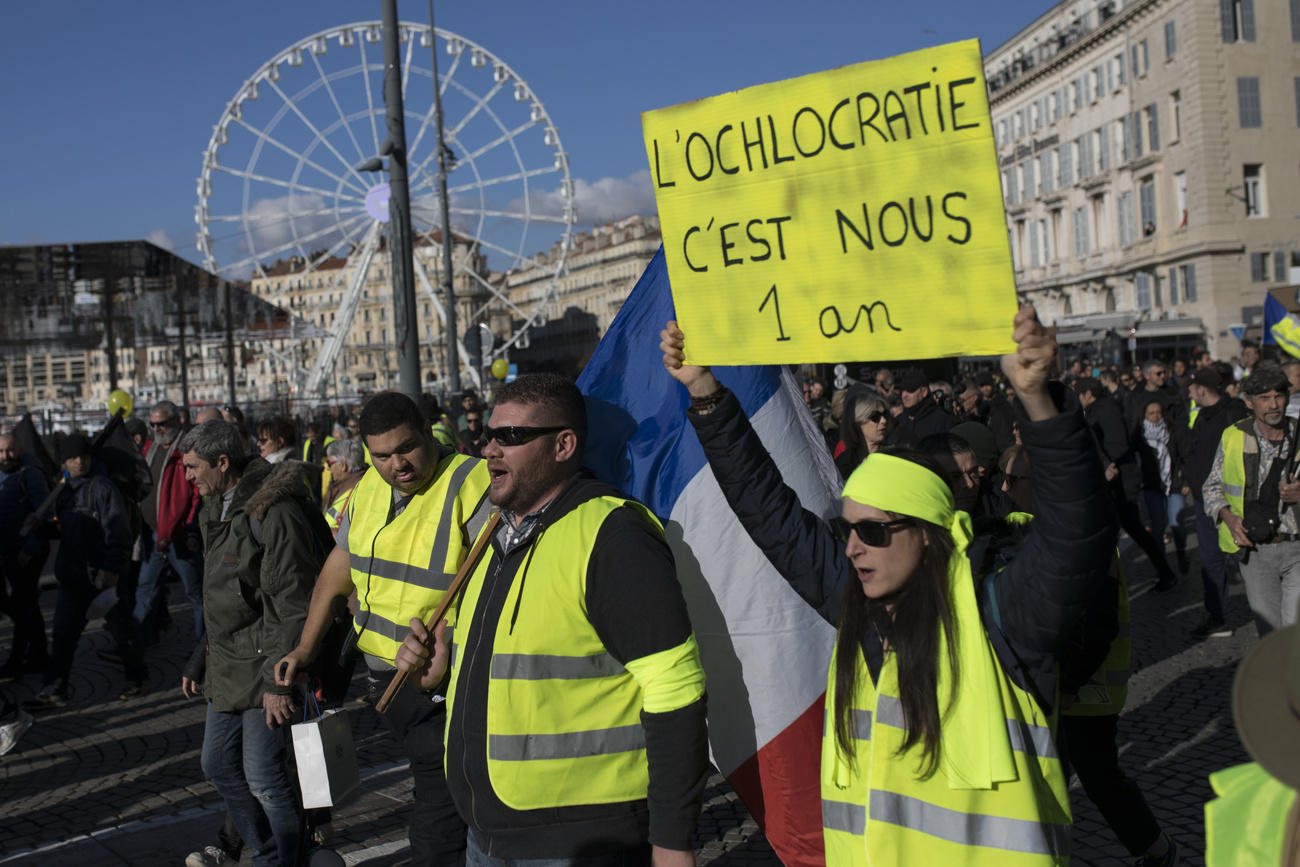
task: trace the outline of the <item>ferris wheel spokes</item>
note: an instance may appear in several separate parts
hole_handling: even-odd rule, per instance
[[[345,130],[357,153],[357,163],[363,162],[367,158],[357,140],[351,124],[346,117],[328,76],[326,74],[318,56],[313,52],[311,56],[317,72]]]
[[[349,187],[355,189],[364,196],[367,190],[365,180],[357,170],[338,151],[328,137],[322,134],[294,101],[290,99],[276,83],[270,81],[270,86],[284,101],[291,110],[304,124],[324,147],[329,150],[350,175],[355,178],[359,186],[349,183]],[[343,184],[343,179],[323,169],[313,162],[303,157],[303,161]],[[272,141],[292,156],[299,156],[296,152],[279,143]]]

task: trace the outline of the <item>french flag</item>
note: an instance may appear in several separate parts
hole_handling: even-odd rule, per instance
[[[648,505],[664,521],[707,675],[710,741],[713,760],[748,807],[785,865],[824,865],[818,775],[826,676],[835,630],[797,596],[745,532],[724,499],[686,415],[688,393],[663,368],[658,333],[675,315],[662,247],[646,269],[577,382],[587,398],[590,432],[584,463],[601,478]],[[839,478],[820,434],[803,404],[800,387],[788,369],[779,367],[714,367],[714,375],[736,394],[786,481],[809,511],[828,517],[838,513]]]

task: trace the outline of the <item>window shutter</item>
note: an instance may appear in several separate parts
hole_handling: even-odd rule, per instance
[[[1171,20],[1165,24],[1166,59],[1170,59],[1176,54],[1176,31],[1175,22]]]
[[[1286,251],[1274,251],[1274,280],[1278,282],[1282,282],[1286,281],[1288,272],[1287,255]]]
[[[1186,268],[1186,272],[1184,276],[1184,296],[1187,301],[1192,302],[1197,301],[1196,288],[1196,269],[1195,264],[1189,264]]]
[[[1219,0],[1221,19],[1221,27],[1223,42],[1228,43],[1235,41],[1235,20],[1233,4],[1233,0]]]
[[[1158,103],[1152,103],[1148,108],[1150,121],[1149,126],[1150,126],[1149,133],[1150,138],[1149,145],[1150,150],[1153,152],[1159,149],[1159,134],[1158,107]]]
[[[1100,162],[1099,166],[1101,170],[1105,170],[1109,168],[1110,160],[1109,155],[1111,146],[1110,139],[1110,124],[1106,123],[1100,127],[1100,133],[1101,151],[1099,157]]]
[[[1242,41],[1255,42],[1255,23],[1253,7],[1253,0],[1240,0],[1241,7],[1242,27]]]

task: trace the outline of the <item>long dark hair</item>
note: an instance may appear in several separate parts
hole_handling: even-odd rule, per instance
[[[959,675],[956,648],[957,628],[948,594],[949,562],[956,546],[948,529],[922,520],[916,522],[925,540],[921,562],[902,588],[887,598],[868,599],[857,581],[846,582],[837,628],[834,718],[836,739],[841,752],[854,762],[850,714],[859,671],[858,660],[862,652],[861,638],[874,625],[897,658],[897,680],[907,735],[897,754],[901,755],[919,742],[923,745],[918,776],[926,779],[938,768],[941,718],[938,691],[940,634],[945,638],[952,675],[950,699],[957,693]],[[888,453],[913,462],[943,478],[943,471],[923,454],[906,449],[890,449]]]

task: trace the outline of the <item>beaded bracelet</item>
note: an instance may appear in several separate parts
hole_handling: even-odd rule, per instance
[[[722,401],[726,393],[726,389],[720,386],[713,392],[709,394],[701,396],[691,396],[690,401],[690,410],[698,414],[707,414],[716,408]]]

